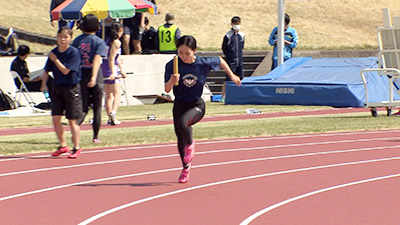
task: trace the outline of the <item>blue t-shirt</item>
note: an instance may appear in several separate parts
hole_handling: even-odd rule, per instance
[[[207,80],[207,76],[210,71],[219,69],[220,62],[221,62],[219,57],[200,57],[196,56],[195,62],[191,64],[185,64],[179,57],[178,66],[180,77],[179,84],[173,87],[173,91],[175,98],[184,101],[191,101],[199,99],[202,96],[203,88]],[[173,59],[166,64],[165,71],[165,83],[167,83],[173,73]]]
[[[82,61],[81,68],[86,69],[90,69],[92,68],[93,60],[95,55],[99,55],[103,57],[106,55],[106,46],[104,40],[95,35],[87,34],[83,34],[79,36],[73,41],[72,47],[73,46],[77,48],[78,48],[81,54]]]
[[[48,59],[45,66],[45,70],[48,72],[53,72],[54,80],[54,85],[74,85],[80,82],[81,78],[81,68],[80,70],[81,63],[81,59],[80,55],[79,50],[72,46],[70,46],[67,50],[63,52],[59,52],[58,47],[54,48],[52,51],[62,63],[66,67],[71,71],[65,76],[57,67],[54,62]]]

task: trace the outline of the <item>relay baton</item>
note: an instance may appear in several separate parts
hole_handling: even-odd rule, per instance
[[[173,72],[174,74],[178,74],[179,73],[178,64],[178,55],[176,55],[175,57],[174,55],[173,64]],[[177,86],[179,84],[179,80],[177,81],[176,81],[174,85]]]

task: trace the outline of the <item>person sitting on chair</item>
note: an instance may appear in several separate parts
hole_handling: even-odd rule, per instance
[[[22,86],[21,79],[25,85],[27,89],[26,91],[36,92],[40,92],[42,78],[38,77],[32,80],[30,80],[29,73],[29,69],[28,69],[26,60],[30,53],[30,49],[29,46],[25,45],[19,45],[17,53],[17,57],[12,61],[11,66],[11,71],[14,71],[19,75],[20,79],[17,77],[14,78],[15,85],[16,85],[18,89],[21,89],[21,84]],[[52,79],[49,79],[47,83],[49,87],[50,86],[52,85]]]

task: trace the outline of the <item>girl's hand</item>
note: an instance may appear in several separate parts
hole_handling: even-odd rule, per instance
[[[241,85],[241,81],[239,77],[240,76],[234,75],[231,77],[234,79],[231,79],[236,85],[240,87]]]
[[[48,56],[50,60],[54,62],[58,59],[56,55],[52,52],[50,52]]]
[[[173,84],[175,85],[179,84],[180,76],[180,74],[172,74],[171,78],[170,78]]]
[[[119,78],[126,78],[126,73],[125,72],[121,72],[119,75]]]
[[[110,80],[115,80],[115,76],[112,74],[107,78]]]

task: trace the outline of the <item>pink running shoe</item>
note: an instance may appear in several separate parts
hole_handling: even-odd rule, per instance
[[[63,146],[65,147],[58,147],[56,151],[52,153],[52,156],[58,156],[62,154],[67,153],[69,151],[69,147],[67,146]]]
[[[99,139],[98,138],[94,138],[93,141],[93,143],[101,143],[103,142]]]
[[[186,145],[184,149],[185,155],[183,161],[184,164],[189,164],[192,160],[194,156],[195,152],[195,141],[193,140],[192,144],[188,145]]]
[[[81,153],[81,149],[76,149],[74,148],[68,156],[68,158],[72,159],[76,159]]]
[[[179,178],[179,183],[186,183],[188,181],[191,167],[190,163],[188,168],[183,168]]]

